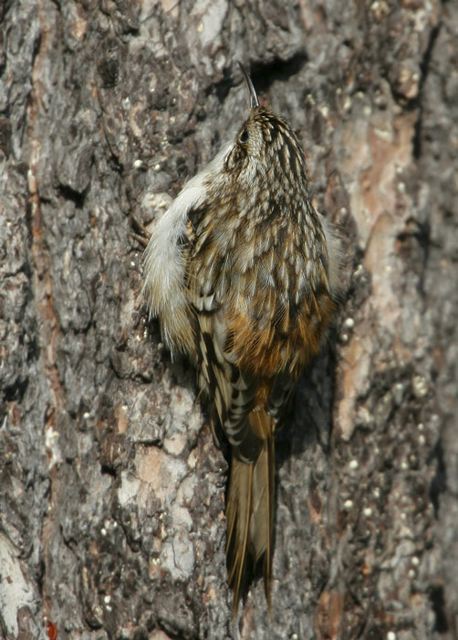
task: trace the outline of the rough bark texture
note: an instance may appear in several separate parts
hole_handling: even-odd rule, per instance
[[[6,638],[191,638],[452,640],[458,633],[458,442],[456,415],[457,310],[458,4],[439,0],[254,2],[233,1],[18,0],[1,5],[0,74],[0,457],[0,635]],[[133,220],[152,225],[184,181],[208,160],[247,113],[247,92],[232,74],[234,57],[248,64],[259,92],[295,126],[305,147],[319,207],[340,225],[345,249],[347,294],[328,345],[300,383],[294,420],[278,435],[278,488],[272,612],[268,616],[260,583],[252,589],[237,625],[231,622],[224,558],[226,462],[214,445],[194,392],[194,374],[185,362],[171,363],[154,322],[149,323],[141,302],[141,249],[130,233]]]

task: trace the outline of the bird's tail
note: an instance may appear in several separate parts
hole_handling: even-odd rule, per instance
[[[256,455],[247,459],[243,454],[243,449],[238,450],[233,446],[229,486],[226,511],[227,521],[227,557],[228,581],[233,591],[233,615],[237,612],[239,600],[243,596],[254,571],[262,559],[265,594],[270,609],[271,570],[273,545],[274,471],[274,445],[273,420],[265,410],[257,408],[249,414],[247,427],[256,438],[259,446]]]

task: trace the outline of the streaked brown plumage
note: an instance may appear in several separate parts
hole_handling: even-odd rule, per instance
[[[275,429],[299,374],[319,348],[322,337],[334,311],[339,263],[335,240],[325,221],[312,205],[303,153],[297,138],[284,120],[259,104],[251,80],[246,76],[251,96],[251,111],[235,139],[206,168],[187,184],[157,225],[148,244],[145,265],[145,289],[151,311],[159,316],[164,336],[170,348],[185,351],[197,365],[199,387],[208,396],[214,432],[223,431],[231,446],[231,467],[227,504],[227,551],[228,581],[233,590],[234,613],[256,565],[262,563],[266,596],[269,602],[272,565],[274,508],[274,439]]]

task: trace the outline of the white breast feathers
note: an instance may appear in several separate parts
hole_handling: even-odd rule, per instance
[[[169,208],[158,221],[152,232],[144,257],[144,270],[145,282],[143,290],[151,315],[160,317],[164,340],[171,351],[177,349],[192,354],[194,350],[194,339],[192,327],[192,315],[189,310],[189,303],[185,286],[186,265],[180,240],[185,236],[189,211],[205,204],[208,188],[213,176],[221,172],[221,167],[231,146],[226,146],[204,170],[187,182]]]

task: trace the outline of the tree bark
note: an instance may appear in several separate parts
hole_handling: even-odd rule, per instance
[[[264,2],[73,0],[16,0],[0,7],[3,35],[0,41],[0,631],[6,639],[19,638],[193,638],[450,640],[458,635],[458,553],[457,312],[458,4],[444,0]],[[231,622],[231,598],[226,585],[224,498],[227,468],[223,453],[214,446],[206,417],[196,397],[193,370],[186,361],[171,362],[154,321],[149,321],[142,300],[141,247],[132,235],[132,224],[152,225],[185,181],[207,162],[247,115],[248,99],[235,71],[234,59],[246,62],[259,93],[293,125],[304,145],[319,207],[338,225],[343,242],[345,293],[338,319],[321,354],[300,381],[294,416],[277,437],[276,537],[272,611],[268,616],[261,583],[253,585],[238,621]]]

